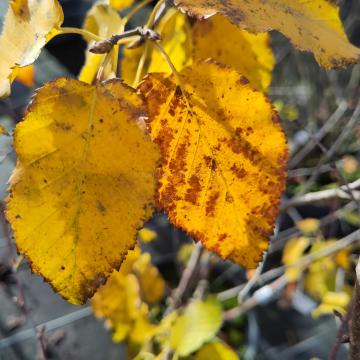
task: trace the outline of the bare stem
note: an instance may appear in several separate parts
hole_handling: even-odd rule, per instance
[[[73,27],[63,27],[59,29],[59,34],[78,34],[84,37],[92,40],[99,41],[105,40],[105,39],[95,34],[84,29]]]
[[[193,250],[189,261],[187,265],[182,274],[178,287],[174,290],[172,295],[170,304],[165,312],[164,317],[180,306],[184,295],[190,285],[190,283],[199,265],[202,253],[204,249],[199,241],[195,246]]]
[[[350,345],[349,360],[356,360],[360,359],[360,283],[359,285],[360,277],[360,262],[359,260],[356,270],[356,278],[354,292],[354,297],[353,302],[354,300],[352,315],[351,319],[350,336]]]

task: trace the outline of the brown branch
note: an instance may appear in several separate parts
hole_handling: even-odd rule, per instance
[[[187,291],[191,281],[199,265],[202,253],[204,249],[199,241],[195,246],[193,250],[189,261],[187,265],[182,274],[178,287],[174,290],[170,300],[170,304],[165,312],[164,317],[180,306],[182,302],[184,294]]]
[[[347,331],[348,333],[348,328],[349,324],[353,311],[354,299],[353,301],[353,298],[348,307],[347,312],[345,316],[341,318],[341,323],[338,330],[334,345],[329,355],[328,360],[337,360],[337,354],[339,350],[341,345],[344,343],[344,339],[348,338]]]
[[[360,261],[359,261],[356,268],[356,278],[354,290],[354,298],[353,303],[354,301],[350,330],[350,343],[349,360],[360,360],[360,283],[359,285],[360,277]]]

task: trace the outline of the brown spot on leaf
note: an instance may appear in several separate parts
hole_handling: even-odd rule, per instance
[[[215,212],[215,209],[217,201],[219,197],[220,193],[218,191],[213,193],[212,193],[209,198],[207,202],[206,203],[206,216],[214,216]]]
[[[196,175],[192,175],[190,178],[189,183],[190,187],[191,188],[187,189],[185,196],[185,200],[193,204],[197,204],[198,199],[201,191],[201,185],[199,177]]]
[[[232,164],[234,165],[230,168],[233,173],[235,174],[238,179],[242,179],[247,175],[247,171],[244,168],[240,167],[239,168],[236,164]]]

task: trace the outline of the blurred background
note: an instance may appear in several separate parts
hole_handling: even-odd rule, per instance
[[[317,271],[321,274],[332,274],[330,280],[320,276],[283,284],[281,280],[284,249],[290,240],[309,233],[327,240],[342,239],[356,230],[360,226],[359,203],[353,199],[334,199],[318,203],[301,204],[282,210],[264,264],[246,295],[250,300],[254,290],[270,283],[274,290],[274,297],[263,303],[252,302],[241,317],[236,316],[225,324],[227,342],[241,354],[241,359],[282,359],[326,359],[334,345],[341,320],[330,312],[326,315],[314,316],[314,311],[324,301],[315,291],[325,281],[331,281],[334,292],[340,290],[350,294],[353,283],[352,276],[359,252],[355,241],[347,254],[346,264],[328,265],[322,264]],[[318,66],[312,55],[295,50],[280,33],[272,33],[272,45],[276,58],[276,66],[269,94],[280,114],[291,147],[291,160],[289,164],[288,190],[284,197],[285,201],[298,194],[327,189],[353,182],[360,178],[360,65],[345,70],[327,71]],[[11,265],[17,258],[15,247],[9,235],[9,228],[2,215],[0,233],[0,360],[35,359],[39,356],[39,346],[45,346],[48,359],[126,359],[125,345],[112,343],[111,335],[102,322],[93,316],[89,305],[79,306],[70,305],[59,296],[38,276],[31,274],[26,261],[22,261],[17,272],[12,274]],[[76,77],[84,62],[85,42],[78,35],[63,35],[52,40],[41,54],[35,66],[35,87],[61,76]],[[164,214],[156,214],[146,227],[156,232],[156,239],[144,247],[152,254],[152,260],[171,286],[176,287],[183,265],[177,255],[184,244],[191,244],[191,239],[179,230],[171,226]],[[237,300],[234,294],[254,275],[233,264],[218,259],[211,264],[208,278],[211,292],[220,294],[225,305],[231,308]],[[10,133],[21,117],[34,90],[15,81],[11,97],[0,101],[0,122]],[[360,47],[360,0],[340,1],[342,18],[350,41]],[[11,145],[11,138],[2,136],[0,140],[0,199],[6,198],[6,183],[16,161]],[[89,0],[60,0],[65,14],[64,26],[81,27],[86,13],[94,2]],[[346,359],[347,345],[340,345],[337,359]],[[3,0],[0,4],[1,23],[7,8],[8,2]],[[141,21],[142,13],[134,20]]]

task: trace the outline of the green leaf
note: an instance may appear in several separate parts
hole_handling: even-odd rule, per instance
[[[183,314],[175,322],[171,330],[170,341],[170,345],[179,356],[186,356],[200,348],[204,343],[212,340],[221,327],[222,321],[222,311],[219,302],[214,298],[209,298],[205,301],[199,300],[195,300],[187,306]]]

